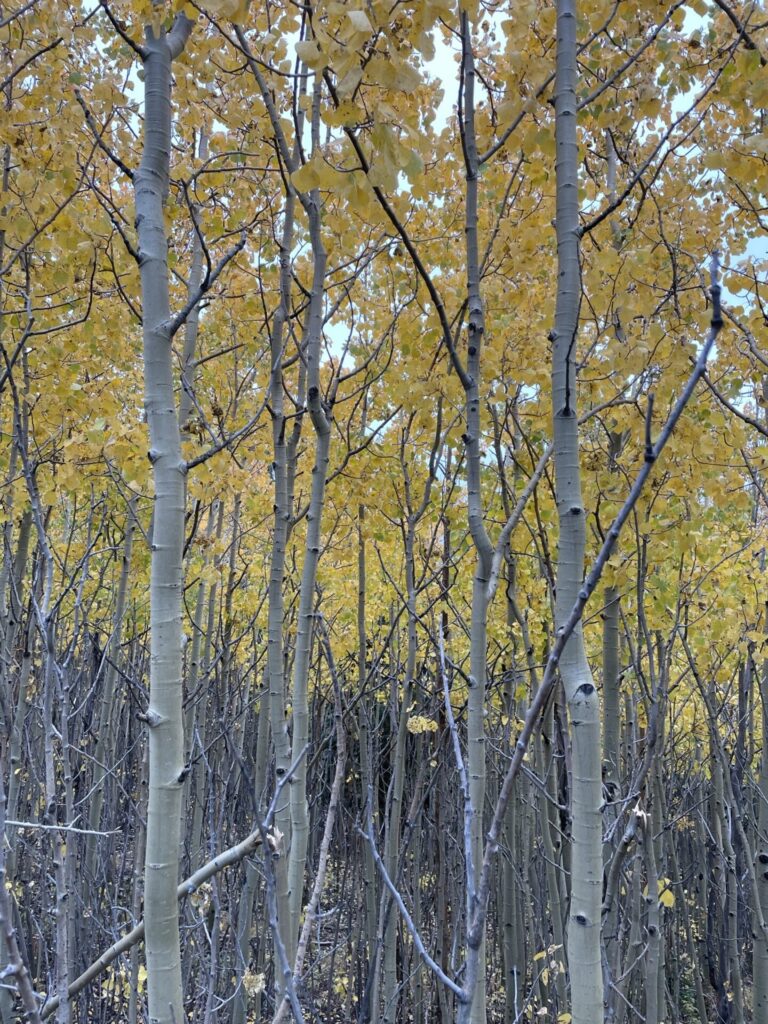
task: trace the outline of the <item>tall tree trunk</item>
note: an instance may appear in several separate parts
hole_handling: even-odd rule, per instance
[[[558,280],[553,347],[552,386],[556,494],[560,534],[557,573],[556,627],[561,628],[578,597],[584,576],[585,514],[582,502],[576,398],[576,350],[581,292],[578,185],[576,21],[576,0],[557,0],[557,53],[555,99],[556,127],[556,223],[558,259]],[[577,624],[561,658],[561,672],[569,711],[573,766],[571,804],[573,848],[571,862],[572,889],[567,942],[570,975],[573,1024],[594,1024],[603,1017],[600,942],[602,881],[601,760],[599,701],[585,653],[581,623]]]
[[[476,877],[483,861],[483,819],[486,785],[485,711],[487,642],[488,586],[492,564],[493,548],[485,526],[481,488],[480,399],[481,355],[485,325],[485,319],[480,287],[481,275],[479,248],[478,197],[479,162],[475,126],[475,69],[469,15],[463,7],[460,14],[462,46],[463,86],[463,111],[462,132],[466,185],[465,216],[468,345],[466,371],[462,381],[465,393],[466,431],[465,435],[468,524],[476,554],[476,564],[473,582],[470,635],[470,670],[467,723],[467,764],[471,818],[472,874],[467,864],[467,922],[474,914]],[[486,1024],[485,930],[483,929],[478,955],[474,993],[471,1004],[471,1024]]]
[[[291,492],[294,448],[286,437],[287,420],[284,410],[284,395],[282,371],[285,326],[289,316],[291,283],[291,257],[295,210],[295,194],[290,190],[286,197],[280,252],[280,302],[274,316],[270,340],[271,352],[270,403],[272,419],[274,491],[274,520],[268,592],[268,667],[270,722],[275,758],[275,773],[278,781],[287,774],[291,763],[291,744],[286,717],[284,645],[283,641],[285,558],[292,511]],[[290,893],[288,883],[288,863],[286,854],[290,839],[290,798],[286,786],[280,795],[275,812],[276,839],[274,864],[278,921],[281,939],[286,948],[290,949]],[[282,973],[277,971],[278,989],[282,996]]]
[[[331,422],[324,408],[320,376],[320,364],[323,322],[323,303],[326,262],[326,255],[322,240],[320,191],[316,189],[302,199],[308,216],[313,262],[313,280],[303,348],[307,362],[307,403],[315,434],[315,453],[300,592],[292,694],[293,713],[292,762],[298,762],[290,788],[291,842],[288,870],[291,912],[289,958],[293,964],[299,932],[309,831],[309,812],[307,800],[307,758],[301,756],[309,741],[309,716],[308,683],[314,622],[315,589],[321,545],[321,529],[330,451]],[[316,114],[312,120],[313,138],[319,133],[319,95],[316,90]]]
[[[145,915],[149,1024],[179,1024],[185,1017],[183,1009],[177,889],[183,770],[182,651],[183,539],[184,535],[185,471],[174,391],[168,271],[168,249],[164,223],[164,207],[169,186],[171,135],[171,62],[183,49],[193,25],[184,15],[178,15],[170,33],[147,28],[142,56],[145,81],[144,144],[141,163],[134,180],[141,277],[143,320],[145,396],[154,489],[150,598],[151,661],[150,672],[150,703],[146,715],[149,732],[149,786],[145,862]]]

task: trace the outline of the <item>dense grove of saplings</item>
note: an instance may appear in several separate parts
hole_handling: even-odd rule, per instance
[[[91,11],[36,0],[0,11],[2,184],[0,194],[0,861],[0,1023],[250,1024],[254,1021],[382,1024],[740,1024],[768,1022],[768,660],[765,656],[766,382],[764,221],[768,24],[763,5],[724,0],[677,2],[430,0],[413,4],[217,0],[203,5],[102,0]],[[439,89],[457,101],[446,115]]]

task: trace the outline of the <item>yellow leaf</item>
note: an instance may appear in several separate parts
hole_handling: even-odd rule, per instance
[[[326,59],[316,42],[312,40],[296,42],[296,52],[299,58],[309,67],[313,69],[318,70],[325,66]]]
[[[402,61],[394,62],[382,56],[373,56],[366,66],[366,78],[373,83],[377,84],[389,89],[398,90],[408,93],[414,91],[420,84],[421,78],[417,71]]]
[[[394,190],[397,182],[398,164],[397,154],[398,146],[397,139],[391,126],[384,124],[376,124],[371,134],[371,138],[375,155],[373,159],[369,173],[369,179],[373,185],[377,185],[385,189]]]
[[[324,109],[321,115],[323,122],[331,126],[350,125],[366,120],[365,113],[362,108],[349,100],[339,103],[338,109]],[[349,71],[339,84],[336,91],[340,92],[343,84],[351,73]],[[353,79],[349,79],[348,84]]]
[[[336,90],[338,98],[343,101],[348,99],[353,95],[359,84],[363,76],[363,69],[359,65],[348,70],[338,83]]]
[[[248,3],[241,0],[208,0],[205,6],[210,13],[215,16],[238,20],[247,12]]]
[[[351,23],[352,27],[356,33],[360,33],[366,35],[370,35],[373,30],[372,26],[365,12],[361,10],[347,11],[347,17]]]
[[[291,179],[294,186],[299,192],[306,192],[318,186],[320,177],[317,162],[314,157],[310,161],[292,174]]]
[[[674,907],[675,902],[675,896],[669,887],[671,879],[665,878],[663,879],[659,879],[659,900],[662,905],[668,908]]]

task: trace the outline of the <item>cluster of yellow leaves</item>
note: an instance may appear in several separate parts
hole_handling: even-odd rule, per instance
[[[675,896],[671,889],[671,880],[668,878],[661,878],[657,880],[658,886],[658,899],[660,904],[667,908],[672,908],[675,904]],[[645,899],[648,895],[648,891],[647,886],[643,890],[643,895]]]
[[[243,974],[242,981],[243,986],[248,996],[253,997],[264,991],[265,987],[265,975],[260,972],[255,972],[250,969]]]
[[[104,971],[100,985],[102,994],[106,997],[111,997],[116,992],[120,992],[126,1000],[131,995],[132,983],[128,972],[125,967],[115,968],[111,965]],[[147,974],[146,967],[142,964],[138,967],[136,983],[137,994],[142,994],[146,986]]]
[[[408,718],[407,724],[407,728],[410,733],[417,735],[427,732],[436,732],[438,729],[438,722],[425,716],[413,715]]]

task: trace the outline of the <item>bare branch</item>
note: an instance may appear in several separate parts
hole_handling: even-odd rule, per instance
[[[123,173],[128,179],[133,180],[134,174],[130,167],[104,142],[103,137],[107,129],[108,124],[103,128],[99,128],[94,116],[86,104],[79,89],[75,88],[73,91],[75,98],[83,111],[87,123],[98,146]]]

